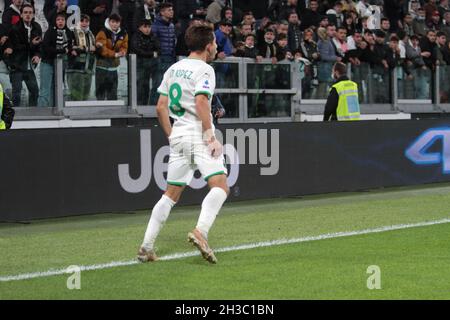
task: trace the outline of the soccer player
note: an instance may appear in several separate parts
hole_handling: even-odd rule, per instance
[[[177,203],[185,187],[190,183],[197,168],[208,183],[210,190],[202,203],[200,214],[196,228],[188,234],[188,241],[198,248],[204,258],[211,263],[216,263],[217,260],[207,241],[208,233],[229,193],[226,176],[228,171],[225,167],[222,144],[215,138],[211,112],[211,99],[214,93],[215,85],[215,73],[213,68],[206,63],[213,60],[217,53],[217,46],[213,29],[207,23],[198,23],[188,27],[185,38],[186,44],[191,53],[188,58],[180,61],[171,66],[164,75],[163,80],[158,90],[160,96],[157,105],[157,112],[160,124],[168,138],[170,146],[170,156],[168,166],[167,182],[168,186],[166,192],[154,207],[148,225],[143,242],[138,252],[138,260],[142,262],[154,261],[158,259],[154,247],[155,240],[163,225],[167,219],[173,206]],[[169,117],[173,117],[174,123],[172,127]]]

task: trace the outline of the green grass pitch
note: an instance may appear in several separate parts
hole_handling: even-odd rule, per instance
[[[68,290],[66,284],[69,274],[14,281],[0,281],[0,299],[450,299],[450,223],[441,224],[375,233],[217,253],[218,265],[210,265],[198,255],[146,264],[138,264],[81,272],[81,290]],[[427,222],[450,218],[450,184],[438,184],[413,188],[397,188],[368,192],[335,194],[297,198],[251,201],[226,204],[210,233],[210,245],[214,248],[224,248],[273,240],[297,238],[340,232],[356,231],[387,226]],[[149,211],[120,214],[106,214],[37,221],[30,224],[0,224],[0,277],[65,268],[71,265],[89,265],[132,260],[142,239],[149,216]],[[186,241],[186,234],[195,226],[200,206],[175,208],[157,241],[158,254],[162,256],[195,251]],[[380,267],[381,289],[368,290],[367,285],[367,268],[373,265]]]

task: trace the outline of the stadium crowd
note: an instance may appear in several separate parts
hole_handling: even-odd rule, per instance
[[[28,106],[53,106],[54,62],[58,55],[65,56],[66,76],[72,100],[84,100],[88,98],[93,79],[95,79],[95,93],[98,100],[116,100],[120,59],[130,53],[137,54],[138,66],[137,74],[139,105],[156,104],[157,94],[156,89],[165,71],[177,58],[188,54],[184,41],[184,33],[191,22],[205,20],[215,24],[219,61],[231,56],[251,58],[256,60],[271,59],[273,64],[283,60],[290,60],[299,64],[303,76],[302,93],[304,98],[325,98],[332,80],[331,75],[332,65],[337,61],[351,64],[354,70],[353,78],[356,82],[364,81],[370,67],[372,77],[381,83],[388,81],[389,71],[397,68],[403,98],[426,98],[430,79],[430,73],[438,65],[450,65],[450,0],[359,0],[276,0],[272,1],[188,0],[159,1],[151,0],[78,0],[45,0],[43,11],[49,27],[43,34],[43,27],[35,19],[35,1],[19,0],[6,0],[0,28],[0,63],[6,64],[12,89],[12,101],[15,106],[21,106],[21,92],[24,81],[29,93]],[[71,25],[73,12],[67,8],[74,3],[80,7],[81,21],[76,25]],[[386,89],[379,85],[374,88],[378,102],[386,102]],[[39,64],[40,82],[38,85],[35,71]],[[441,72],[441,80],[449,73]],[[230,72],[230,68],[218,72]]]

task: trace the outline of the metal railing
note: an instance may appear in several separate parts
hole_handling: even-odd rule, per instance
[[[329,88],[332,83],[331,79],[324,78],[324,65],[312,66],[305,73],[305,65],[295,62],[283,61],[273,64],[269,58],[257,63],[252,59],[232,57],[212,62],[216,72],[216,93],[222,101],[228,112],[221,123],[256,122],[277,122],[300,121],[300,114],[322,115]],[[450,66],[439,67],[433,72],[419,70],[408,75],[402,69],[382,70],[371,68],[367,65],[349,66],[348,76],[359,84],[361,109],[363,114],[384,114],[424,112],[428,113],[445,112],[450,111]],[[67,79],[66,65],[62,58],[55,59],[55,106],[51,108],[39,108],[35,107],[17,108],[17,119],[59,119],[63,118],[78,119],[95,119],[156,117],[155,105],[138,105],[137,70],[137,57],[132,54],[122,59],[119,71],[119,97],[115,100],[97,100],[92,93],[87,101],[72,101]],[[93,80],[91,92],[95,92],[95,74],[92,74]],[[303,98],[302,91],[306,94]],[[322,69],[317,72],[318,67]]]

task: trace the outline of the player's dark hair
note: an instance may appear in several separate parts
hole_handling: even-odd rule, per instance
[[[197,23],[199,24],[194,24],[189,27],[186,32],[185,38],[185,42],[188,49],[192,52],[201,51],[205,50],[206,46],[214,41],[214,30],[210,24],[204,23]]]

